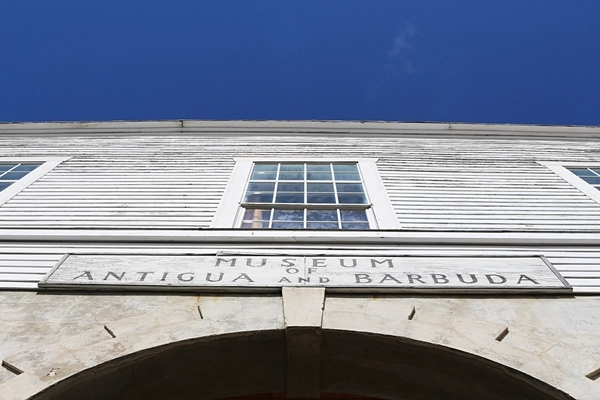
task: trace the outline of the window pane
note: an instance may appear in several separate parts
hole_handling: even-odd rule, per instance
[[[367,217],[366,212],[365,210],[341,210],[341,218],[343,222],[366,222],[368,221]]]
[[[337,173],[336,171],[335,176],[336,180],[345,181],[359,181],[361,180],[359,174],[355,174]]]
[[[248,192],[244,198],[244,202],[257,203],[272,203],[273,201],[273,192]]]
[[[273,192],[274,190],[275,184],[273,183],[250,183],[248,186],[248,191],[257,192],[261,191],[266,192]]]
[[[280,171],[285,172],[303,172],[304,170],[304,164],[281,164],[280,169]]]
[[[351,230],[367,230],[370,228],[369,227],[368,223],[344,223],[343,221],[342,225],[342,229]]]
[[[280,172],[279,180],[303,180],[304,178],[304,173],[302,172]]]
[[[337,216],[337,210],[307,210],[307,221],[337,221],[338,217]]]
[[[330,172],[331,168],[329,163],[325,163],[327,164],[307,164],[307,171],[310,172]]]
[[[243,221],[241,225],[241,228],[260,229],[268,229],[269,225],[269,221]]]
[[[0,179],[5,180],[16,180],[20,179],[29,173],[27,172],[29,171],[20,172],[16,172],[10,171],[12,172],[8,172],[1,176]]]
[[[244,215],[243,219],[252,221],[255,220],[264,220],[268,221],[270,218],[271,214],[271,210],[269,209],[246,209],[244,213]]]
[[[363,185],[360,183],[353,184],[343,183],[337,183],[336,186],[338,192],[360,192],[360,193],[364,192]]]
[[[588,169],[569,169],[570,171],[578,176],[595,176],[595,174],[591,171]]]
[[[303,192],[304,190],[304,184],[302,183],[279,183],[278,188],[278,192]]]
[[[266,172],[270,171],[272,172],[276,172],[278,164],[276,163],[256,163],[254,167],[254,171],[257,172]]]
[[[316,222],[307,222],[307,228],[310,229],[339,229],[339,227],[337,223]]]
[[[274,213],[273,220],[282,221],[303,221],[304,217],[304,210],[275,210]]]
[[[278,191],[275,202],[278,203],[304,203],[304,193],[288,193],[284,192],[280,193]]]
[[[340,205],[341,204],[366,204],[366,198],[364,194],[344,193],[338,193],[338,197]]]
[[[307,164],[307,180],[332,180],[331,171],[331,167],[328,163],[326,164]]]
[[[310,192],[326,192],[333,193],[334,191],[333,184],[331,183],[308,183],[307,186],[307,191]]]
[[[354,174],[354,173],[358,174],[358,169],[356,164],[334,164],[333,167],[336,177],[338,173],[350,173]]]
[[[40,165],[38,164],[22,164],[20,165],[13,170],[16,171],[25,171],[29,172],[34,170],[35,169]]]
[[[328,204],[335,204],[335,195],[333,194],[328,194],[324,193],[314,194],[309,193],[307,196],[307,203]]]
[[[301,222],[277,222],[273,221],[272,228],[277,229],[303,229],[303,223]]]
[[[276,176],[276,172],[253,172],[251,178],[251,180],[275,180]]]
[[[594,185],[600,184],[600,177],[592,177],[582,176],[581,178],[587,182]]]
[[[15,167],[15,164],[0,164],[0,173],[5,172]]]
[[[324,173],[326,172],[308,172],[307,175],[307,180],[332,180],[332,177],[330,172]]]

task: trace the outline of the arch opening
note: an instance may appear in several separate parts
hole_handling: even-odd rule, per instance
[[[148,349],[98,365],[63,380],[32,397],[37,400],[54,399],[145,399],[226,399],[244,396],[251,399],[254,394],[278,394],[279,398],[286,393],[286,342],[284,329],[270,331],[248,332],[199,338]],[[323,330],[321,334],[321,364],[320,383],[321,393],[342,394],[379,399],[423,400],[444,399],[533,400],[573,399],[566,394],[541,381],[513,369],[483,358],[444,347],[402,338],[358,332]]]

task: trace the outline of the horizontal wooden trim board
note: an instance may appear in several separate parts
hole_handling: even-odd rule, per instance
[[[578,247],[561,248],[555,247],[538,247],[534,246],[520,247],[453,246],[444,248],[437,246],[403,246],[391,248],[379,245],[379,249],[374,249],[367,245],[361,245],[362,249],[348,245],[347,249],[332,249],[328,246],[320,250],[313,245],[308,246],[297,244],[292,247],[275,249],[258,245],[247,246],[243,248],[236,248],[229,245],[220,245],[216,247],[205,244],[205,248],[178,246],[169,243],[151,245],[147,244],[91,243],[87,245],[80,242],[62,243],[48,243],[41,246],[24,243],[0,243],[0,260],[32,257],[43,255],[44,259],[29,261],[33,264],[38,263],[39,267],[27,266],[0,267],[0,288],[25,289],[37,289],[23,284],[29,282],[36,282],[50,270],[65,253],[88,254],[198,254],[214,255],[218,254],[224,257],[239,254],[251,255],[255,254],[296,255],[300,254],[321,256],[325,254],[332,256],[347,256],[352,254],[371,255],[382,257],[402,254],[428,256],[452,255],[459,256],[520,256],[545,255],[548,259],[573,287],[576,293],[599,293],[600,286],[600,244],[594,248]],[[595,270],[577,271],[571,270],[582,265],[593,267],[595,262]],[[52,257],[54,262],[48,263],[47,257]],[[10,281],[16,284],[11,286]]]

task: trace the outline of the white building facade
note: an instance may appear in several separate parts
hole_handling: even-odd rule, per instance
[[[150,121],[134,122],[1,124],[0,134],[0,399],[149,399],[186,398],[219,399],[239,396],[305,398],[360,396],[385,399],[600,399],[600,128],[460,124],[269,121]]]

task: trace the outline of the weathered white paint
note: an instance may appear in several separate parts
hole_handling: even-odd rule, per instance
[[[600,164],[597,127],[546,127],[499,125],[369,123],[333,122],[148,121],[132,122],[32,124],[0,124],[0,157],[25,158],[69,158],[0,207],[0,237],[10,241],[57,240],[78,247],[77,240],[102,241],[133,240],[209,242],[245,242],[248,232],[214,233],[209,230],[237,159],[377,159],[376,168],[395,213],[387,222],[400,224],[402,231],[352,233],[340,232],[333,237],[317,232],[283,232],[289,243],[300,241],[308,248],[323,240],[338,247],[351,242],[355,247],[376,246],[377,242],[392,249],[405,244],[495,244],[508,246],[585,245],[600,247],[600,206],[541,162]],[[39,275],[34,268],[47,270],[47,266],[9,264],[1,265],[0,285],[6,287],[33,287]],[[590,275],[573,277],[576,289],[596,290],[596,263],[571,261],[556,266]],[[274,236],[255,231],[251,236],[265,245]],[[279,247],[286,242],[285,238],[276,238]]]
[[[171,255],[175,254],[218,255],[225,257],[237,254],[256,255],[314,255],[345,256],[357,252],[357,246],[340,244],[335,246],[321,245],[278,245],[276,249],[265,245],[220,245],[216,248],[214,244],[196,245],[192,247],[184,245],[175,245],[100,243],[72,243],[59,244],[55,243],[35,246],[25,243],[0,243],[0,260],[3,266],[11,269],[3,271],[5,281],[0,281],[0,288],[9,288],[13,287],[37,289],[38,283],[65,254],[141,254]],[[384,245],[362,245],[359,254],[378,257],[392,257],[398,254],[417,256],[438,256],[475,257],[484,255],[500,257],[520,257],[545,256],[566,279],[576,293],[600,293],[600,287],[594,284],[595,280],[600,274],[600,249],[587,247],[531,246],[497,246],[433,245],[423,246],[397,245],[392,248]],[[572,272],[585,272],[587,277],[569,275]]]
[[[571,289],[557,272],[540,257],[441,256],[433,257],[402,255],[379,257],[347,254],[337,257],[290,255],[277,256],[233,254],[214,256],[169,255],[67,255],[38,285],[48,289],[57,289],[170,290],[220,291],[227,288],[231,291],[272,290],[287,286],[310,287],[325,287],[339,292],[372,291],[391,293],[417,292],[430,293],[510,293],[520,294],[531,293],[570,293]]]
[[[12,183],[9,187],[1,191],[0,192],[0,206],[9,200],[28,186],[43,176],[64,161],[68,159],[67,157],[21,157],[17,158],[0,156],[0,162],[5,163],[9,163],[13,162],[18,163],[25,163],[29,162],[34,163],[43,163],[16,182]]]
[[[199,344],[228,335],[241,339],[268,332],[281,332],[282,354],[301,347],[299,341],[287,336],[286,327],[294,329],[311,328],[315,334],[313,339],[324,338],[321,346],[313,348],[314,353],[295,351],[293,355],[316,356],[312,363],[301,363],[302,359],[283,357],[277,368],[284,372],[281,380],[285,383],[285,370],[295,365],[302,371],[302,366],[326,367],[339,359],[327,359],[340,343],[347,343],[354,333],[387,339],[389,343],[412,341],[418,345],[425,345],[457,352],[462,356],[479,357],[504,367],[503,374],[517,373],[532,377],[564,392],[578,400],[598,400],[598,381],[585,377],[600,367],[599,298],[595,296],[563,297],[471,297],[391,296],[315,296],[311,295],[279,296],[116,295],[59,293],[42,295],[25,292],[1,292],[0,297],[0,325],[4,328],[0,337],[0,360],[23,373],[17,374],[0,367],[0,400],[20,400],[28,398],[79,373],[110,363],[118,365],[121,376],[140,375],[118,361],[139,353],[154,356],[169,345],[195,341]],[[394,358],[396,354],[379,347],[377,352],[382,358],[370,358],[368,342],[359,348],[354,347],[347,353],[339,351],[336,356],[347,356],[337,364],[341,369],[361,366],[372,373],[369,378],[382,380],[386,390],[384,398],[401,398],[404,386],[388,378],[398,364],[416,365],[417,360]],[[193,382],[200,398],[222,398],[229,388],[213,375],[228,377],[226,371],[210,371],[217,359],[200,355],[195,362],[211,367]],[[269,376],[272,352],[264,351],[260,361],[252,359],[256,374]],[[307,383],[327,389],[344,383],[325,373],[320,381],[312,379]],[[307,316],[299,321],[286,319],[299,309]],[[500,342],[495,339],[508,326],[509,334]],[[455,371],[439,371],[439,375],[449,380]],[[361,382],[349,382],[343,387],[352,390]],[[219,391],[220,397],[206,394],[210,389]],[[163,365],[166,374],[173,364],[168,362]],[[374,386],[371,395],[385,388]],[[254,349],[248,347],[236,353],[241,354]],[[429,372],[438,374],[433,363]],[[313,340],[307,344],[321,343]]]

